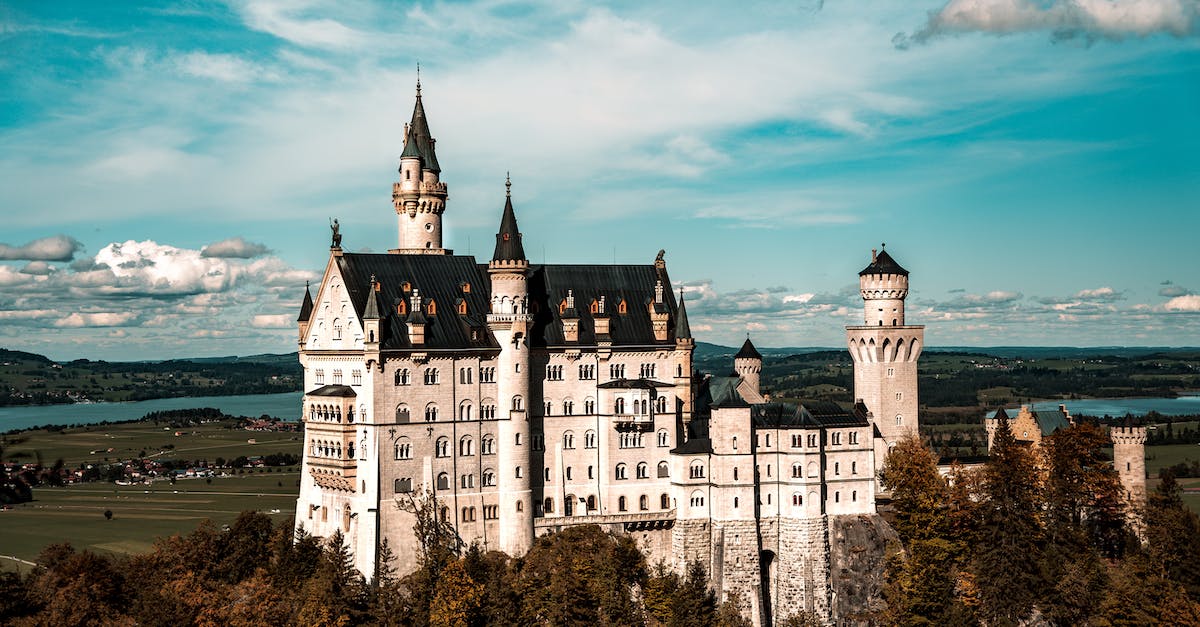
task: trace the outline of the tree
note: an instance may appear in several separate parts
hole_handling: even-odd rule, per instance
[[[1155,574],[1182,587],[1192,600],[1200,600],[1200,516],[1183,505],[1182,490],[1172,473],[1165,469],[1160,476],[1160,484],[1149,497],[1146,509],[1146,554],[1150,567]]]
[[[465,627],[478,621],[484,594],[483,586],[477,583],[470,577],[462,560],[455,560],[445,566],[438,581],[437,590],[430,608],[430,624],[435,627]]]

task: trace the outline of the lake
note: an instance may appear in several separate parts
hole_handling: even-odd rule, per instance
[[[114,422],[138,419],[148,413],[156,411],[209,407],[216,408],[229,415],[258,417],[264,414],[285,420],[296,420],[301,416],[301,392],[288,393],[228,396],[194,397],[159,399],[132,402],[0,407],[0,432],[52,424],[91,424],[106,421]]]
[[[1055,409],[1061,404],[1065,404],[1072,415],[1109,416],[1119,417],[1126,414],[1141,415],[1154,411],[1164,415],[1179,415],[1200,414],[1200,396],[1181,396],[1177,398],[1132,398],[1110,399],[1083,399],[1079,400],[1034,402],[1032,407],[1036,410],[1048,410]]]

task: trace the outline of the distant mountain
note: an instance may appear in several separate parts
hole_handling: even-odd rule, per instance
[[[1008,358],[1044,359],[1051,358],[1082,358],[1108,356],[1127,358],[1145,357],[1160,354],[1177,357],[1200,356],[1200,347],[1128,347],[1120,346],[1098,347],[1065,347],[1008,346],[986,347],[954,346],[925,346],[925,352],[952,353]],[[845,347],[783,347],[775,348],[756,345],[757,350],[766,357],[782,357],[828,351],[843,351]],[[705,342],[696,342],[695,358],[699,360],[727,357],[731,358],[741,348],[724,346]]]
[[[21,351],[17,351],[0,348],[0,362],[34,362],[42,364],[49,364],[54,362],[42,355]]]

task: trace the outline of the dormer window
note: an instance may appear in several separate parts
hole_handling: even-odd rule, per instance
[[[598,313],[599,309],[598,305],[598,301],[593,299],[591,302],[589,307],[590,313],[594,314]]]
[[[411,283],[405,280],[401,285],[402,292],[407,294],[411,292],[412,288]]]
[[[622,299],[618,306],[618,314],[627,314],[627,305],[626,300]]]
[[[458,313],[461,315],[465,315],[467,312],[467,304],[465,300],[460,300],[458,304]]]
[[[510,240],[510,236],[507,232],[502,235],[502,241],[506,242]]]
[[[559,309],[559,313],[562,314],[567,310],[567,301],[565,298],[560,302]]]
[[[396,310],[399,315],[407,315],[407,302],[401,298],[396,304]]]
[[[469,282],[464,282],[460,285],[462,293],[470,293],[471,291],[471,287]]]
[[[431,316],[436,315],[436,304],[435,300],[431,299],[430,300],[427,307],[427,314]]]

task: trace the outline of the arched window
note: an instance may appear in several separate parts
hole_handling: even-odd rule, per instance
[[[402,438],[395,443],[395,459],[400,460],[412,459],[412,443],[406,438]]]
[[[620,496],[618,500],[618,511],[622,512],[627,511],[627,500],[625,496]]]
[[[649,510],[649,501],[647,495],[641,495],[639,498],[639,508],[641,511],[645,511]]]
[[[471,368],[460,368],[460,383],[465,384],[471,384],[473,371]]]
[[[657,474],[658,478],[665,478],[669,477],[669,464],[665,461],[660,461],[657,467]]]
[[[808,477],[817,477],[819,474],[819,470],[818,465],[814,462],[809,462],[808,467]]]
[[[435,457],[442,458],[449,457],[449,443],[447,438],[441,437],[436,441],[435,448]]]
[[[690,499],[690,505],[693,507],[704,507],[705,498],[703,492],[697,490],[692,492]]]
[[[660,509],[666,510],[670,508],[670,499],[668,493],[664,493],[660,495]]]
[[[667,400],[665,396],[659,396],[655,402],[655,412],[659,414],[663,414],[667,412]]]
[[[410,385],[411,381],[411,373],[406,367],[405,369],[396,370],[394,377],[394,386],[403,386]]]
[[[481,455],[490,455],[494,454],[494,438],[490,435],[485,435],[481,440]]]
[[[585,414],[590,415],[595,414],[595,400],[590,398],[585,399]]]
[[[460,439],[459,448],[459,456],[474,456],[474,447],[473,440],[470,436],[466,436]]]
[[[438,475],[436,485],[436,490],[448,490],[450,485],[449,478],[448,474],[443,472]]]
[[[495,472],[491,469],[485,469],[481,475],[482,485],[484,487],[491,487],[496,485],[495,480]]]
[[[410,412],[407,405],[402,404],[396,407],[396,422],[403,424],[410,422]]]
[[[438,369],[434,368],[427,368],[424,372],[424,385],[434,385],[439,383],[440,379]]]
[[[574,435],[572,431],[566,431],[563,435],[563,449],[575,449]]]
[[[565,400],[563,404],[563,415],[573,415],[573,410],[574,408],[573,401],[569,400]]]
[[[903,420],[902,415],[898,414],[897,414],[895,418],[895,425],[898,426],[902,426],[903,424]]]
[[[657,445],[660,447],[665,447],[669,446],[669,433],[664,429],[658,431],[657,436]]]
[[[343,510],[343,528],[345,532],[349,532],[352,516],[350,505],[346,504]]]
[[[468,421],[472,419],[472,406],[468,401],[460,405],[459,417],[460,421]]]
[[[511,406],[513,411],[523,411],[523,398],[519,395],[515,395],[512,399]]]
[[[432,422],[437,421],[438,417],[438,411],[437,406],[431,403],[425,407],[425,422]]]
[[[615,479],[620,480],[627,479],[627,469],[625,463],[618,463],[615,469]]]
[[[739,498],[735,496],[733,499],[733,508],[738,508],[739,506]]]
[[[704,478],[705,476],[705,468],[703,463],[699,461],[693,461],[689,469],[689,477],[693,479]]]
[[[543,511],[545,514],[549,514],[553,513],[553,499],[548,497],[544,499],[543,507]]]
[[[547,399],[544,403],[544,413],[543,415],[547,416],[552,415],[552,402]]]
[[[597,437],[595,431],[589,430],[585,432],[584,440],[585,439],[584,445],[586,449],[595,449],[597,445]]]
[[[792,498],[794,506],[803,506],[803,499],[801,493],[793,493]]]
[[[636,477],[639,479],[643,479],[648,478],[648,465],[644,462],[639,462],[636,468]]]
[[[625,414],[625,399],[620,397],[615,400],[614,407],[614,413],[619,414]]]
[[[792,478],[803,478],[803,465],[800,463],[794,463],[792,466]]]
[[[460,479],[460,483],[461,487],[465,489],[474,488],[475,483],[473,474],[468,473],[461,475]]]
[[[586,504],[589,511],[595,510],[596,506],[595,495],[589,495],[586,500]]]
[[[565,516],[574,516],[574,503],[575,499],[574,495],[568,494],[564,500],[564,508],[563,512]]]

